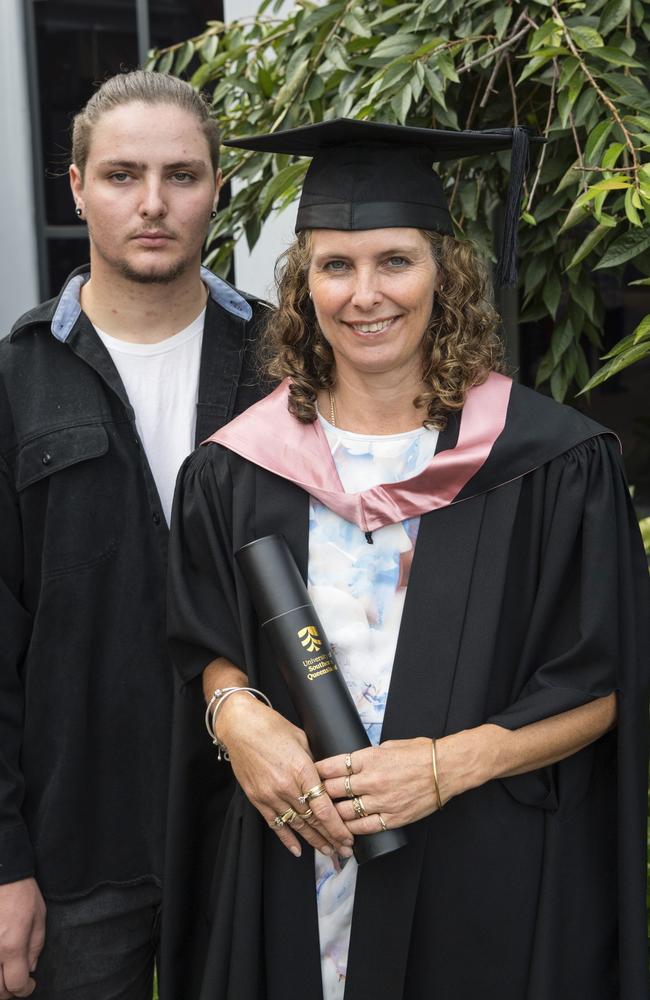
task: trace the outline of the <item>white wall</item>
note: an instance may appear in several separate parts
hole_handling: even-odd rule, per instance
[[[0,131],[3,143],[3,179],[0,185],[0,339],[7,333],[17,317],[38,302],[37,256],[32,175],[30,121],[27,88],[27,76],[21,0],[2,0],[0,14]]]
[[[274,265],[277,258],[293,239],[297,206],[297,202],[282,213],[271,217],[265,224],[259,240],[250,254],[245,239],[240,240],[235,251],[235,278],[237,286],[243,290],[266,299],[275,300],[273,276]],[[224,19],[229,20],[251,16],[256,13],[259,7],[259,0],[224,0]],[[287,2],[285,9],[290,6]]]

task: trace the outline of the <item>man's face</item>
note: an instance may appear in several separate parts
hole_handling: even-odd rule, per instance
[[[134,101],[105,113],[93,127],[84,178],[74,164],[70,169],[70,181],[76,204],[81,208],[89,230],[92,266],[105,267],[133,281],[144,283],[169,283],[192,267],[198,269],[211,212],[216,205],[221,178],[212,168],[209,147],[199,122],[191,112],[170,104],[147,105]]]

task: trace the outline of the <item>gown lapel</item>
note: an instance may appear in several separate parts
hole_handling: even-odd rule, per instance
[[[486,496],[481,496],[467,502],[428,513],[421,519],[405,602],[382,732],[382,740],[443,735],[445,731]],[[427,819],[407,827],[408,846],[359,869],[352,927],[345,1000],[375,1000],[379,996],[399,998],[403,993],[411,929],[428,829]],[[372,960],[372,955],[383,955],[381,963]]]

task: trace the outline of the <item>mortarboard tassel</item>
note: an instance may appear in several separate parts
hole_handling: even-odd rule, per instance
[[[524,177],[528,166],[529,146],[529,135],[527,129],[515,126],[512,130],[512,148],[510,166],[510,180],[505,205],[501,249],[496,278],[497,287],[511,287],[517,283],[517,236],[521,204],[521,199]]]

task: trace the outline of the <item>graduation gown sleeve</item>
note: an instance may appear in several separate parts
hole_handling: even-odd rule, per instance
[[[538,550],[529,587],[534,584],[535,594],[514,679],[515,699],[489,720],[512,729],[570,709],[593,699],[644,682],[646,672],[639,661],[635,623],[639,614],[638,597],[646,591],[643,560],[638,541],[638,529],[631,522],[634,516],[615,441],[609,437],[593,437],[550,462],[544,477],[543,507],[539,512],[536,542]]]
[[[622,466],[618,443],[610,436],[600,436],[584,442],[550,462],[543,476],[543,505],[538,514],[539,532],[529,553],[535,589],[509,703],[487,720],[512,730],[616,691],[619,721],[612,737],[616,745],[615,819],[608,831],[604,826],[593,831],[594,838],[609,838],[616,844],[618,897],[610,904],[618,909],[619,997],[630,998],[647,995],[645,903],[647,774],[647,720],[649,663],[648,636],[648,569]],[[504,784],[519,801],[568,814],[583,797],[598,794],[594,785],[595,750],[579,754],[556,767],[506,780]],[[529,498],[534,505],[537,494],[531,477]],[[553,967],[554,955],[544,957],[548,967]],[[541,961],[535,974],[543,978]]]
[[[179,475],[175,498],[171,532],[168,607],[168,631],[173,659],[182,680],[188,682],[200,675],[205,667],[216,657],[224,657],[246,671],[238,606],[233,555],[233,512],[237,502],[233,489],[230,464],[242,461],[216,444],[200,448],[186,461]],[[215,449],[221,453],[217,462],[211,460]]]

